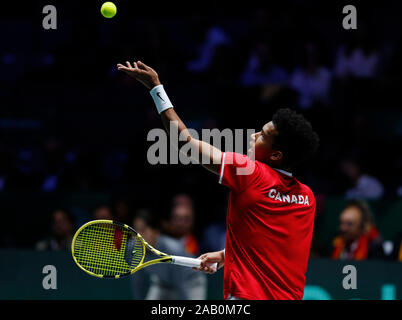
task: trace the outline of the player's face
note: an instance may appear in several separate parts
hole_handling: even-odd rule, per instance
[[[270,121],[264,125],[260,131],[256,133],[251,135],[250,147],[247,154],[251,157],[254,156],[254,159],[259,161],[266,162],[270,162],[275,160],[277,156],[277,151],[273,150],[273,146],[274,138],[278,133],[272,121]]]

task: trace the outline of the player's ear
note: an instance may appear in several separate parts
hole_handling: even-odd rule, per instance
[[[281,161],[283,157],[283,155],[281,151],[273,151],[270,156],[270,160],[273,161]]]

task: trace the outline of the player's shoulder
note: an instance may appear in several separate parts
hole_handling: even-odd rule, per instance
[[[314,194],[311,188],[305,184],[300,182],[301,181],[299,181],[301,188],[305,190],[306,192],[311,194],[314,195]]]
[[[277,180],[278,178],[278,182],[291,189],[296,189],[303,194],[307,195],[315,201],[315,197],[313,192],[311,188],[307,185],[302,182],[295,176],[290,172],[275,168],[270,167],[270,166],[263,163],[261,163],[261,167],[272,175],[272,177],[276,177]]]
[[[310,199],[315,202],[316,201],[315,196],[311,188],[305,184],[301,183],[300,181],[296,179],[296,182],[297,180],[303,193],[309,196],[309,200]]]

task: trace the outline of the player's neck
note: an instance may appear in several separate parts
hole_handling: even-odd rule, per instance
[[[292,172],[291,168],[287,167],[288,166],[283,166],[281,162],[275,161],[263,161],[263,162],[272,168],[284,171],[291,173]]]

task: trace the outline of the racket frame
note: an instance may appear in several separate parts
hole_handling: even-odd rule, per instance
[[[107,278],[116,279],[133,274],[134,273],[147,266],[157,263],[172,263],[172,257],[154,248],[146,242],[140,234],[131,227],[123,223],[117,221],[111,220],[94,220],[86,223],[79,228],[76,232],[73,238],[71,246],[71,251],[73,259],[80,269],[92,276],[100,278]],[[89,226],[93,225],[96,224],[107,224],[114,225],[129,231],[135,235],[141,243],[143,247],[144,253],[140,262],[137,267],[134,268],[128,272],[120,275],[109,276],[101,274],[97,274],[86,269],[79,263],[75,255],[74,249],[76,240],[81,231]],[[144,263],[143,262],[145,258],[147,249],[161,257]]]
[[[169,263],[189,267],[194,267],[198,268],[200,264],[201,260],[187,257],[175,256],[169,255],[160,251],[149,245],[141,235],[131,227],[123,223],[117,221],[111,220],[94,220],[86,223],[79,228],[76,232],[73,238],[71,246],[71,251],[73,259],[80,269],[92,276],[100,278],[113,279],[117,279],[126,276],[128,276],[140,270],[145,267],[158,263]],[[86,269],[79,263],[74,253],[74,249],[76,240],[81,231],[89,226],[96,224],[108,224],[117,226],[126,230],[134,234],[142,244],[144,253],[140,262],[137,266],[128,272],[123,274],[110,276],[99,274],[97,274]],[[147,249],[161,258],[154,259],[147,262],[143,262],[145,258]],[[216,269],[217,263],[213,264]]]

